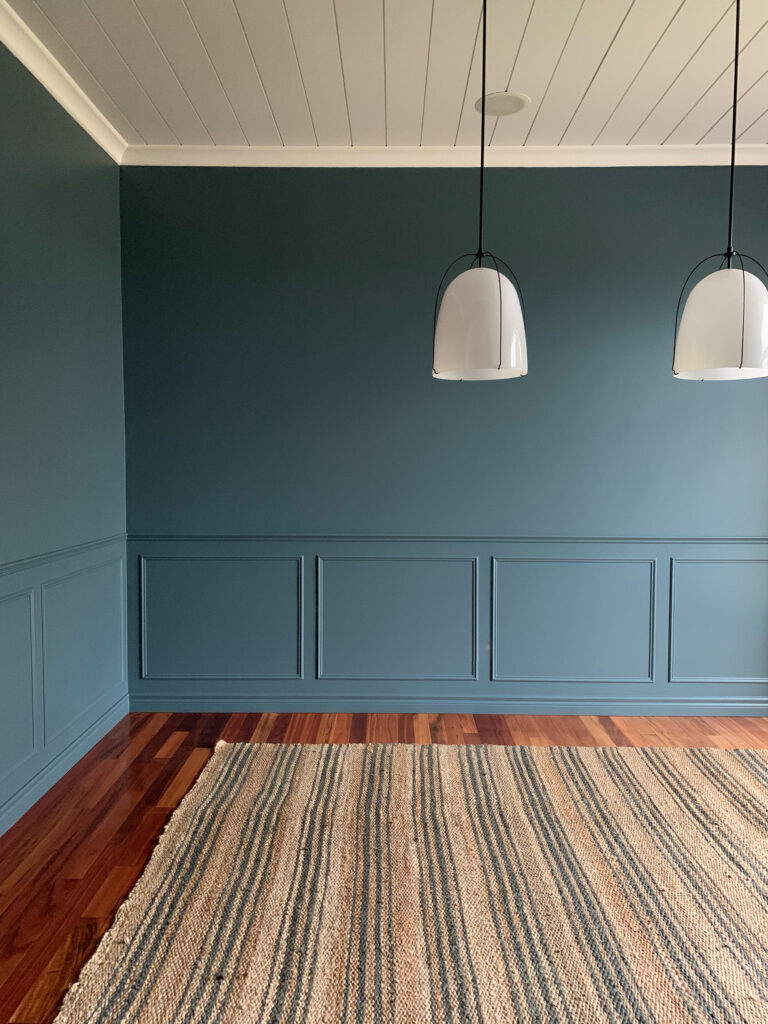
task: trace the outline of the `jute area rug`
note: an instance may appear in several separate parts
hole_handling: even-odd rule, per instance
[[[748,751],[367,745],[319,746],[220,744],[199,780],[173,816],[141,878],[66,1000],[57,1024],[215,1024],[347,1024],[459,1024],[675,1022],[768,1023],[768,754]]]

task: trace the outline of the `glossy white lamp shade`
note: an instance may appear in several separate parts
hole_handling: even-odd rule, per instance
[[[677,336],[673,368],[676,378],[698,380],[734,380],[768,376],[768,290],[758,277],[741,269],[732,268],[719,270],[706,276],[691,290],[685,305]]]
[[[524,322],[519,296],[512,282],[497,270],[487,267],[474,267],[458,275],[446,289],[441,302],[435,330],[433,376],[444,380],[490,380],[514,378],[528,374],[527,352]]]

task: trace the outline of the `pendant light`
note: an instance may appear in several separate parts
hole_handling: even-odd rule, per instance
[[[728,241],[726,251],[707,257],[694,267],[685,282],[677,305],[673,375],[679,379],[710,380],[736,380],[768,376],[768,290],[760,278],[745,269],[745,261],[749,261],[768,279],[765,268],[755,259],[732,248],[738,85],[740,19],[741,0],[736,0],[736,20],[732,117]],[[704,277],[691,289],[680,318],[680,309],[686,288],[700,267],[714,258],[721,260],[718,269]]]
[[[479,214],[479,238],[477,252],[463,254],[451,263],[443,275],[436,297],[433,330],[433,377],[444,380],[496,380],[523,376],[528,372],[524,315],[516,277],[505,262],[483,248],[483,212],[485,157],[487,16],[487,0],[482,1],[482,73]],[[471,258],[470,267],[454,278],[443,292],[444,283],[458,263]],[[501,273],[503,267],[510,276]]]

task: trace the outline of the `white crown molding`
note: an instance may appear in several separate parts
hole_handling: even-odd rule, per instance
[[[135,146],[125,148],[121,164],[137,166],[299,167],[475,167],[478,161],[478,147],[355,147]],[[708,145],[672,146],[489,147],[486,156],[486,165],[492,167],[600,167],[652,166],[708,166],[729,164],[730,154],[728,145]],[[745,145],[738,148],[738,163],[744,165],[768,165],[768,145]]]
[[[127,147],[126,142],[50,52],[4,0],[0,0],[0,40],[46,89],[53,97],[114,161],[119,164]]]

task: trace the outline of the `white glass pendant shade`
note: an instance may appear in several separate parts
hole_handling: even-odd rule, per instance
[[[446,380],[490,380],[514,378],[527,374],[527,352],[524,322],[519,296],[512,282],[497,270],[487,267],[474,267],[458,275],[446,289],[441,302],[435,330],[433,376]]]
[[[685,304],[675,345],[674,372],[679,379],[708,380],[734,380],[768,376],[768,290],[758,277],[741,269],[732,268],[717,271],[706,276],[692,289]]]

